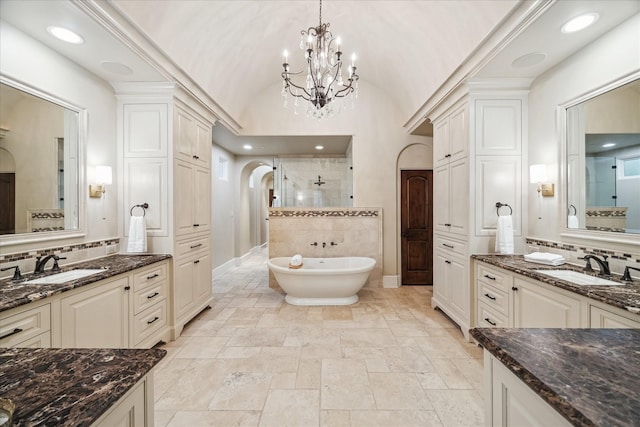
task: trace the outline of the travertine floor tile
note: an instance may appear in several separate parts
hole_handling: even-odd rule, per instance
[[[288,426],[292,427],[305,426],[319,426],[319,416],[320,396],[318,390],[288,390],[276,389],[269,392],[260,421],[259,426],[264,427],[283,427]]]
[[[375,426],[458,426],[483,424],[482,373],[482,349],[465,341],[459,328],[441,313],[430,307],[431,287],[403,287],[396,289],[364,289],[359,292],[360,302],[348,307],[300,307],[284,303],[284,295],[269,289],[265,250],[244,259],[242,264],[214,277],[214,302],[211,310],[205,310],[186,326],[180,339],[162,346],[169,352],[155,372],[155,427],[197,426],[324,426],[328,427]]]

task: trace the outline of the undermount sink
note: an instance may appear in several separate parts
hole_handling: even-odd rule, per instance
[[[105,271],[104,269],[75,269],[77,270],[72,270],[31,280],[24,282],[26,284],[59,284],[75,280]]]
[[[533,270],[537,273],[547,275],[552,277],[570,282],[573,284],[584,286],[619,286],[624,284],[599,277],[589,275],[571,270]]]

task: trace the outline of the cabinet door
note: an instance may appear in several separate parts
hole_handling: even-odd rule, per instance
[[[449,133],[449,119],[446,118],[434,124],[433,129],[433,146],[434,164],[438,166],[449,163],[449,150],[450,146]]]
[[[194,198],[197,196],[193,182],[194,166],[181,161],[176,161],[174,169],[174,212],[175,234],[180,235],[191,233],[194,231],[195,218],[194,211]]]
[[[193,205],[194,220],[193,225],[193,231],[209,231],[211,227],[211,174],[209,169],[197,167],[193,169],[194,190],[194,197],[192,201]]]
[[[590,328],[627,328],[640,329],[640,321],[637,322],[600,308],[591,305],[590,310]]]
[[[514,281],[513,297],[514,301],[514,327],[519,328],[577,328],[581,326],[580,319],[580,300],[532,282],[526,281],[516,277]]]
[[[61,341],[62,347],[75,348],[96,348],[100,347],[113,348],[126,348],[128,344],[128,278],[125,277],[111,282],[101,283],[89,289],[61,299],[61,308],[62,316]]]
[[[449,165],[444,165],[434,170],[433,179],[433,207],[434,231],[449,232],[450,228],[449,223],[450,212],[449,207],[450,194],[449,185],[449,176],[450,172]]]
[[[477,155],[520,155],[522,143],[522,101],[518,99],[509,99],[505,100],[493,99],[490,100],[484,99],[475,101],[475,146]]]
[[[433,288],[434,298],[440,302],[446,302],[448,293],[447,288],[447,276],[448,270],[447,265],[448,258],[447,254],[439,250],[434,250],[433,273]]]
[[[449,200],[449,214],[450,232],[466,236],[468,232],[469,212],[469,178],[468,158],[450,163],[450,171],[449,173],[450,183],[448,196]]]
[[[153,408],[146,408],[146,399],[147,387],[145,380],[141,380],[130,393],[116,402],[109,412],[102,417],[94,427],[146,427],[151,426]]]
[[[449,119],[450,146],[449,151],[450,156],[449,160],[454,161],[462,158],[468,155],[469,138],[468,117],[468,110],[465,102],[465,105],[461,106],[452,112]]]
[[[123,131],[124,157],[167,157],[168,140],[167,136],[168,130],[168,108],[167,104],[123,104]]]
[[[184,314],[188,313],[193,306],[194,300],[194,284],[196,280],[196,269],[195,267],[197,258],[189,257],[177,261],[175,265],[173,305],[174,315],[174,319],[180,319]]]
[[[203,253],[198,256],[196,262],[194,260],[195,275],[195,279],[193,283],[194,302],[209,297],[212,293],[212,283],[211,260],[210,253]]]
[[[197,156],[195,147],[197,143],[196,136],[196,123],[194,118],[187,112],[177,105],[175,106],[174,123],[174,153],[176,158],[189,162],[193,162]]]
[[[459,318],[464,320],[466,325],[468,323],[470,307],[469,292],[469,281],[467,275],[467,262],[463,259],[455,257],[450,257],[447,264],[448,271],[447,276],[447,284],[448,298],[451,309],[454,309]]]
[[[487,356],[485,351],[485,369],[492,373],[489,384],[490,389],[485,394],[485,402],[487,402],[485,425],[499,427],[505,426],[538,427],[554,426],[559,427],[572,425],[548,404],[512,373],[500,362],[491,356]]]
[[[195,153],[194,163],[202,167],[209,168],[211,167],[211,150],[212,146],[211,127],[204,123],[199,121],[195,121],[195,130],[196,134],[195,139]]]

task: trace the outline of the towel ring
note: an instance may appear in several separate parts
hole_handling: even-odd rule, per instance
[[[137,204],[130,208],[130,215],[133,216],[133,210],[137,207],[139,207],[143,209],[143,216],[146,216],[146,209],[150,206],[146,202],[142,204]]]
[[[569,215],[577,215],[577,211],[576,207],[572,204],[571,204],[568,209],[568,211]],[[573,208],[573,214],[571,212],[571,208]]]
[[[508,207],[510,210],[509,216],[513,214],[513,211],[510,205],[508,204],[504,204],[500,202],[495,203],[497,216],[501,216],[499,212],[500,208],[503,207]]]

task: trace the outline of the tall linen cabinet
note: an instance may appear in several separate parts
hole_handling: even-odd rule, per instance
[[[471,281],[469,256],[474,253],[494,253],[497,213],[496,203],[507,204],[511,207],[516,253],[524,250],[524,231],[526,227],[526,201],[522,198],[526,191],[526,141],[527,93],[530,80],[474,80],[461,87],[433,109],[428,115],[433,124],[434,176],[433,202],[434,206],[434,273],[432,307],[441,309],[460,327],[466,339],[469,339],[469,330],[475,323],[474,303],[475,293]],[[509,214],[509,207],[503,207],[499,211],[501,215]]]
[[[119,205],[122,220],[119,226],[122,237],[121,251],[126,252],[129,235],[129,223],[131,215],[145,215],[148,239],[148,252],[173,254],[170,300],[171,335],[174,340],[180,335],[184,325],[212,302],[211,227],[211,165],[212,129],[216,118],[203,104],[173,83],[114,83],[118,104],[118,160],[120,200]],[[149,207],[144,209],[139,206],[146,203]]]

